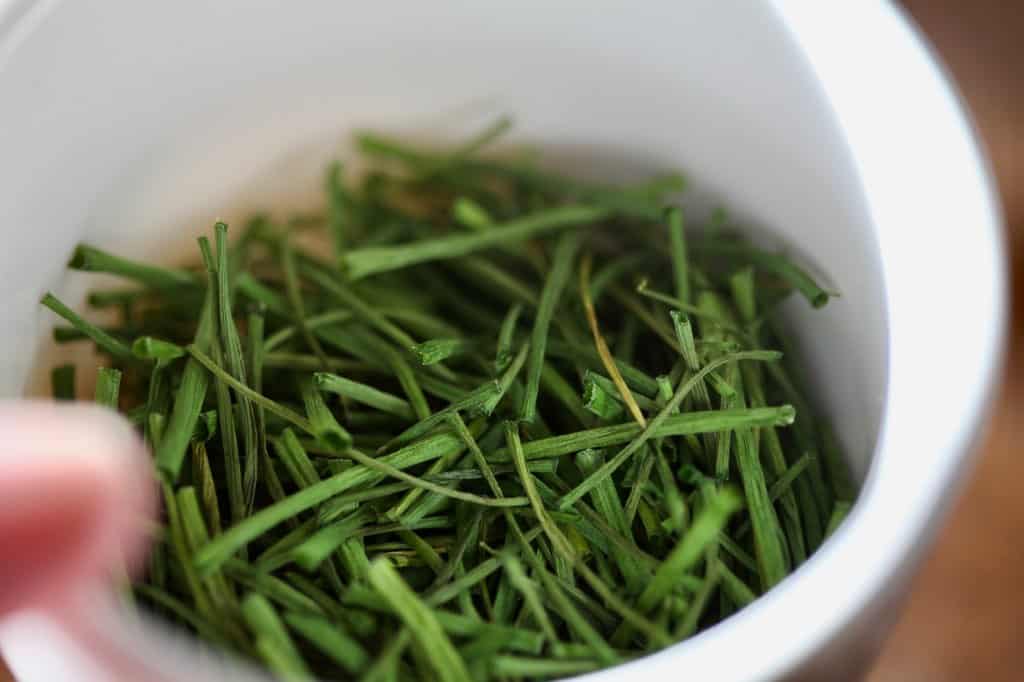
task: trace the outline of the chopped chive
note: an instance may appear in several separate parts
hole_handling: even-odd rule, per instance
[[[509,128],[503,118],[450,150],[424,150],[368,134],[357,143],[369,166],[331,164],[323,184],[323,212],[251,220],[231,247],[223,222],[199,242],[200,267],[174,268],[134,261],[82,245],[71,266],[130,279],[130,286],[88,293],[88,303],[104,310],[104,325],[91,325],[50,294],[43,302],[65,319],[52,330],[56,342],[86,340],[110,360],[97,373],[96,401],[120,409],[152,448],[165,505],[136,602],[286,679],[362,679],[368,682],[433,679],[527,682],[589,672],[661,649],[730,617],[801,564],[846,517],[856,492],[828,420],[816,414],[780,304],[798,290],[817,305],[829,296],[796,262],[750,245],[713,216],[707,235],[690,236],[674,196],[683,182],[671,173],[625,187],[580,181],[545,170],[533,150],[480,159],[477,152]],[[75,368],[64,365],[50,374],[55,398],[73,399]]]
[[[535,585],[527,576],[522,566],[516,557],[510,554],[506,554],[502,558],[504,570],[512,586],[522,594],[527,607],[550,642],[557,642],[559,638],[554,626],[543,606],[539,592]]]
[[[486,412],[486,407],[494,400],[495,396],[501,396],[501,384],[497,381],[491,380],[468,392],[462,392],[460,397],[454,401],[447,407],[434,413],[411,426],[390,441],[385,449],[389,449],[393,445],[406,443],[422,436],[444,422],[451,413],[459,411],[470,413]],[[423,388],[428,388],[425,382]]]
[[[312,435],[317,435],[312,425],[308,420],[286,407],[263,396],[232,377],[224,371],[216,360],[208,356],[193,344],[186,348],[191,356],[198,361],[199,366],[230,387],[243,394],[259,406]]]
[[[755,547],[762,586],[766,591],[783,579],[789,571],[782,541],[783,536],[775,510],[769,498],[763,470],[761,466],[756,435],[749,429],[738,429],[735,433],[737,462],[750,516],[755,542]]]
[[[514,220],[486,231],[465,235],[452,235],[401,246],[371,247],[350,251],[343,256],[343,265],[348,276],[353,280],[426,262],[456,258],[500,245],[516,243],[552,231],[601,221],[610,214],[610,210],[584,205],[567,205],[546,210]]]
[[[318,378],[323,375],[316,374],[313,378],[305,377],[300,379],[299,386],[306,414],[316,438],[330,447],[343,450],[350,446],[352,442],[352,437],[347,430],[338,423],[330,409],[324,401],[319,389],[323,386]]]
[[[590,274],[592,262],[589,253],[583,260],[580,270],[579,288],[585,313],[594,341],[596,349],[606,370],[611,377],[615,387],[634,420],[642,426],[646,426],[646,419],[640,409],[635,398],[620,373],[609,348],[600,331],[594,305],[590,297]]]
[[[527,364],[526,387],[519,411],[519,419],[526,422],[533,422],[536,414],[536,405],[541,374],[544,362],[549,326],[562,292],[568,281],[571,273],[570,269],[580,242],[578,234],[571,231],[560,238],[555,249],[552,266],[543,289],[530,338],[530,349]]]
[[[564,660],[538,659],[507,655],[501,655],[493,658],[490,664],[490,672],[496,676],[516,678],[524,677],[537,678],[559,678],[583,674],[601,668],[601,663],[596,660]]]
[[[844,500],[840,500],[835,502],[829,521],[825,531],[825,537],[827,538],[832,535],[845,519],[849,513],[852,507],[852,503]]]
[[[716,568],[721,576],[722,586],[726,593],[735,605],[741,608],[747,606],[756,599],[756,594],[720,560]]]
[[[381,597],[404,623],[417,643],[422,655],[432,668],[435,678],[444,682],[470,682],[470,677],[463,661],[448,638],[431,609],[424,604],[395,570],[386,561],[378,560],[371,564],[368,577],[370,583]]]
[[[675,414],[659,422],[651,421],[646,429],[641,429],[638,424],[632,423],[601,427],[530,441],[522,446],[527,460],[562,456],[588,448],[601,448],[629,443],[644,432],[648,433],[647,438],[657,438],[724,431],[742,427],[785,426],[792,424],[795,417],[795,411],[789,404],[777,407],[736,409]],[[491,456],[492,461],[510,461],[508,450],[503,448],[495,451]]]
[[[466,339],[445,338],[443,339],[433,339],[414,345],[410,349],[422,365],[427,366],[441,362],[451,357],[463,354],[473,346]]]
[[[119,396],[122,371],[112,368],[100,367],[97,372],[97,378],[95,390],[95,401],[99,404],[115,410],[118,409]]]
[[[517,325],[522,309],[521,304],[514,304],[509,309],[502,323],[498,337],[495,359],[495,371],[499,373],[503,372],[508,366],[512,359],[512,350],[513,340]]]
[[[290,239],[286,238],[281,241],[281,260],[287,295],[297,325],[308,347],[326,368],[327,362],[326,355],[319,341],[312,331],[307,320],[303,298],[296,267],[295,258]],[[218,239],[222,233],[218,230]]]
[[[642,612],[650,612],[672,589],[677,576],[685,573],[699,560],[709,545],[715,543],[720,532],[729,518],[740,506],[740,500],[737,494],[728,489],[724,489],[708,500],[707,505],[697,516],[690,528],[661,564],[638,598],[636,607]],[[628,629],[621,628],[612,640],[622,642]]]
[[[67,266],[71,269],[92,272],[108,273],[136,281],[143,285],[157,289],[162,289],[186,286],[197,286],[199,283],[195,275],[187,271],[164,268],[125,259],[87,245],[79,244]]]
[[[132,344],[131,349],[133,355],[139,359],[152,360],[158,363],[165,364],[187,354],[185,349],[176,344],[153,337],[145,336],[136,339]]]
[[[251,593],[242,602],[241,612],[248,626],[255,636],[257,650],[272,671],[286,680],[313,680],[312,675],[291,638],[288,634],[280,618],[268,600],[259,594]]]
[[[202,409],[208,387],[208,375],[201,365],[191,357],[184,368],[176,397],[164,435],[157,446],[155,456],[157,466],[161,473],[172,481],[176,480],[184,460],[189,440]],[[212,293],[209,286],[199,315],[199,319],[194,336],[193,347],[198,351],[206,349],[213,339],[214,326]]]
[[[604,367],[600,358],[595,350],[552,338],[548,342],[548,349],[551,354],[560,358],[582,363],[586,368],[596,371],[603,371]],[[615,363],[625,382],[632,389],[648,396],[657,395],[658,387],[656,380],[638,368],[616,359]]]
[[[465,226],[475,230],[480,230],[485,229],[493,224],[493,220],[485,208],[469,197],[462,196],[457,198],[453,203],[452,208],[452,216],[456,221]]]
[[[496,507],[511,507],[524,506],[529,502],[525,497],[518,497],[489,498],[453,489],[410,475],[386,462],[382,459],[375,459],[367,456],[353,449],[349,449],[344,454],[368,469],[372,469],[390,477],[398,479],[429,492],[476,505]]]
[[[745,244],[737,244],[707,240],[699,243],[696,248],[715,255],[728,256],[747,261],[780,277],[802,294],[815,309],[825,306],[830,298],[835,295],[820,287],[809,274],[784,255],[761,250]]]
[[[131,347],[107,333],[98,327],[86,321],[75,313],[51,293],[47,292],[42,298],[41,303],[62,317],[95,342],[100,349],[117,358],[132,358]]]
[[[369,656],[364,647],[355,639],[346,634],[338,627],[323,617],[303,613],[287,612],[282,616],[287,625],[316,647],[322,653],[350,673],[356,674],[366,666]]]
[[[624,413],[625,409],[619,398],[609,391],[607,387],[593,380],[593,374],[589,372],[584,381],[583,398],[583,404],[586,409],[603,421],[609,421],[615,419]]]
[[[689,270],[687,263],[687,253],[682,212],[677,206],[667,209],[665,217],[668,227],[673,274],[676,295],[679,300],[685,303],[689,303],[690,299]]]
[[[313,382],[317,389],[339,395],[352,401],[360,403],[407,420],[415,420],[415,415],[411,406],[408,402],[398,397],[375,388],[337,375],[323,372],[316,372],[313,377]]]
[[[72,364],[65,364],[54,367],[51,371],[51,391],[54,399],[61,401],[74,401],[76,398],[76,377],[75,366]]]

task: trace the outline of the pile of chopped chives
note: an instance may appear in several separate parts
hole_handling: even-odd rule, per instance
[[[683,189],[676,175],[626,187],[596,185],[549,173],[527,162],[483,159],[477,151],[508,126],[504,120],[455,150],[425,151],[370,134],[357,138],[372,170],[350,179],[337,164],[327,174],[325,212],[283,222],[264,216],[253,219],[230,245],[225,224],[200,240],[201,268],[174,269],[134,262],[83,244],[69,266],[123,277],[131,287],[92,292],[90,306],[117,312],[114,326],[94,327],[49,293],[42,302],[71,324],[54,329],[57,341],[91,340],[110,363],[97,371],[95,400],[123,412],[145,434],[162,492],[161,523],[145,573],[132,588],[134,601],[193,631],[203,640],[261,662],[282,679],[443,680],[533,680],[575,675],[632,659],[692,636],[747,605],[803,563],[841,521],[855,496],[834,436],[813,413],[794,357],[778,304],[794,293],[819,308],[830,295],[786,256],[756,248],[732,232],[720,212],[700,232],[684,230],[682,210],[668,203]],[[52,370],[54,397],[75,398],[75,367]]]

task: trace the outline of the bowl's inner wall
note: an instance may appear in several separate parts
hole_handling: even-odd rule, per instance
[[[685,201],[695,214],[721,199],[738,223],[759,227],[791,247],[843,295],[817,313],[800,300],[789,305],[823,408],[835,421],[858,479],[865,474],[879,430],[886,379],[886,327],[884,291],[873,228],[866,215],[857,176],[817,85],[770,10],[707,2],[637,6],[621,3],[596,11],[568,4],[527,3],[503,12],[467,3],[376,4],[345,12],[335,3],[311,3],[294,12],[286,2],[228,0],[159,5],[118,0],[79,0],[39,19],[32,40],[0,54],[0,216],[4,216],[0,271],[8,297],[0,315],[0,391],[13,396],[24,390],[37,341],[54,321],[37,310],[40,291],[55,286],[72,301],[80,300],[84,281],[63,275],[63,262],[75,243],[84,239],[121,253],[177,258],[217,217],[239,222],[251,208],[307,206],[319,196],[325,162],[344,155],[348,131],[367,126],[439,138],[458,136],[503,111],[518,117],[517,138],[557,148],[561,162],[583,173],[621,180],[647,171],[682,168],[695,182]]]

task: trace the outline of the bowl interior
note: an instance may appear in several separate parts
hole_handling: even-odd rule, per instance
[[[857,478],[864,479],[879,434],[887,379],[887,306],[875,230],[865,207],[860,181],[831,110],[802,55],[772,9],[698,0],[682,3],[517,3],[515,11],[468,3],[372,3],[355,9],[338,3],[293,4],[263,0],[149,4],[118,0],[39,3],[0,42],[0,213],[5,219],[0,268],[8,293],[0,318],[0,392],[17,396],[28,387],[40,340],[55,320],[38,309],[42,290],[53,286],[72,302],[81,300],[84,281],[62,269],[74,244],[83,240],[126,254],[179,258],[218,217],[238,223],[252,209],[304,207],[317,202],[326,162],[347,156],[350,131],[370,127],[441,140],[459,137],[502,112],[518,119],[513,139],[550,149],[552,162],[579,173],[618,180],[681,168],[693,182],[683,201],[697,219],[722,202],[735,222],[792,250],[842,296],[820,312],[795,299],[788,308],[824,413],[832,416]]]

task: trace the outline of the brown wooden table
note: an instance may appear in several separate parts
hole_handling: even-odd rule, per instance
[[[980,462],[913,588],[910,600],[896,629],[869,676],[868,682],[907,682],[1014,681],[1024,679],[1024,553],[1020,548],[1024,530],[1024,495],[1018,482],[1024,479],[1024,437],[1024,46],[1024,7],[1019,0],[909,0],[904,3],[932,41],[955,76],[974,113],[997,173],[1009,227],[1015,306],[1012,327],[1012,348],[1007,365],[1006,379]],[[12,681],[0,660],[0,682]],[[970,239],[970,225],[964,225],[964,239]]]

